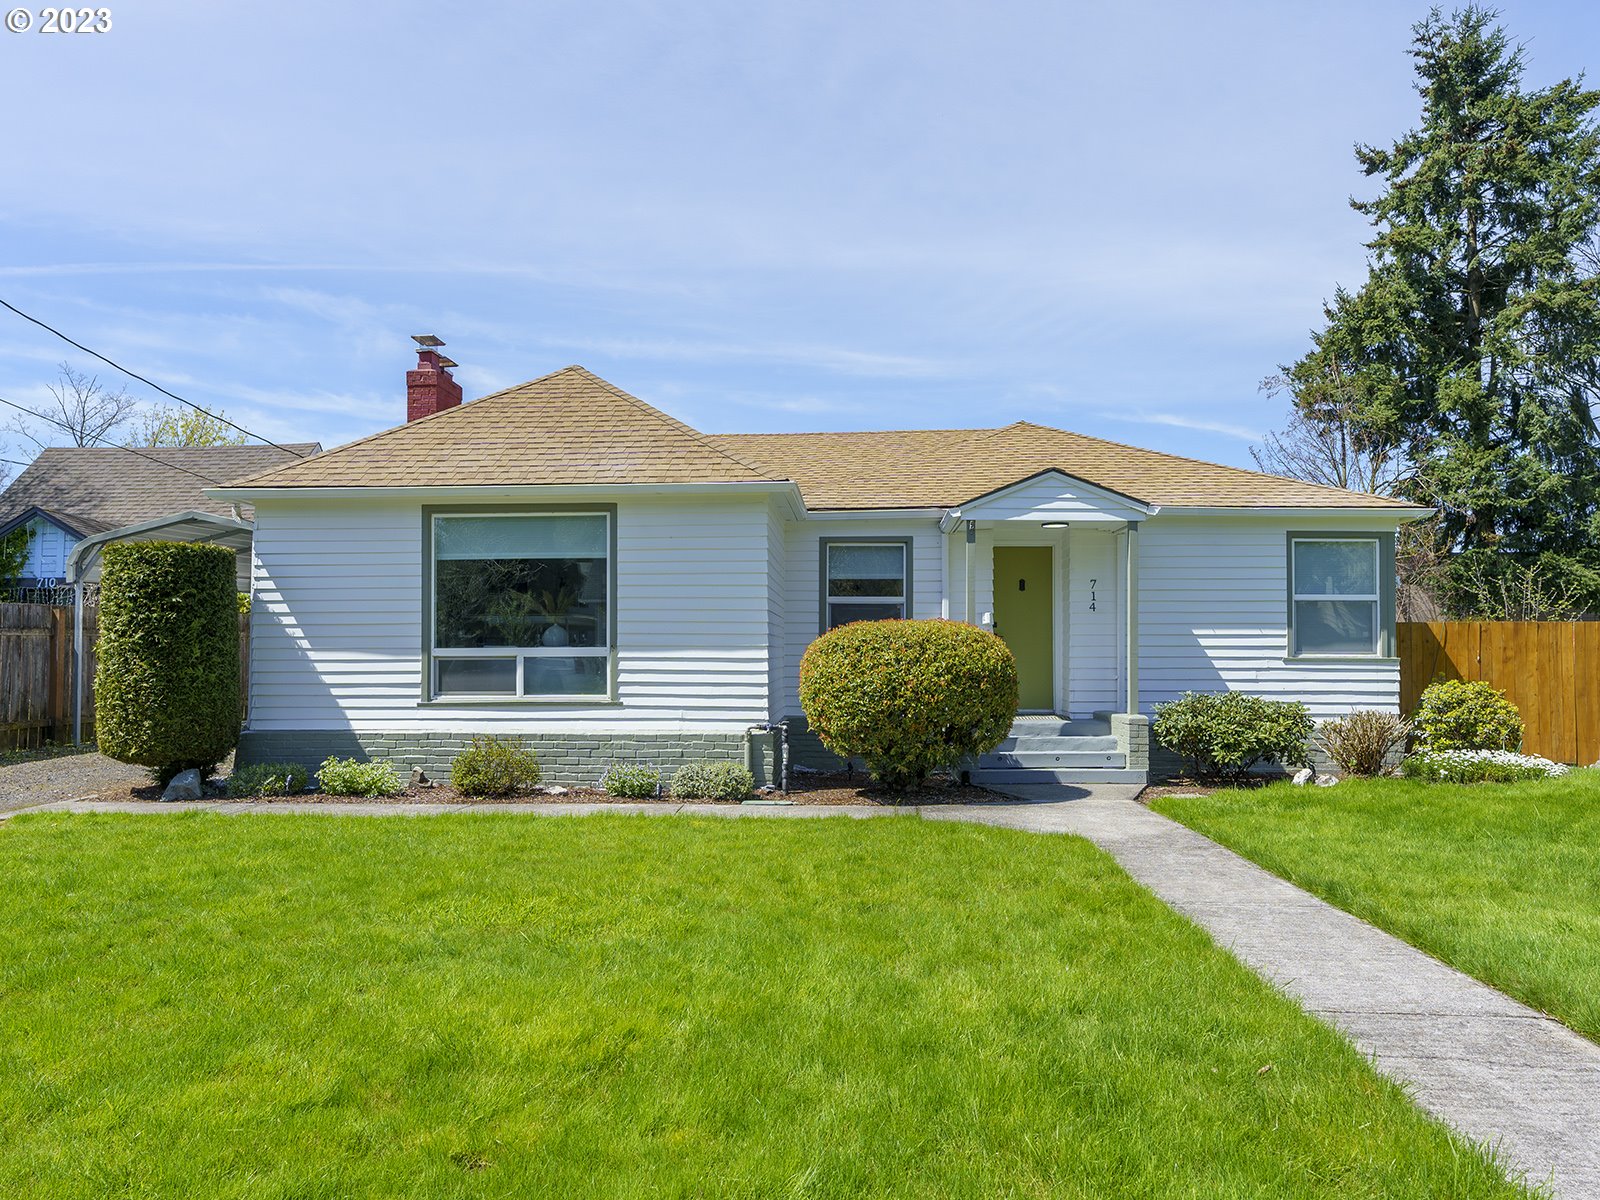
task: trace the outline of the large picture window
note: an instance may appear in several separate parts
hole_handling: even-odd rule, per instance
[[[438,698],[507,696],[605,698],[610,689],[611,539],[608,513],[560,513],[526,514],[438,514],[432,518],[433,577],[431,694]]]
[[[1291,541],[1292,601],[1292,653],[1296,655],[1377,655],[1383,626],[1380,597],[1381,541],[1375,538],[1296,538]]]
[[[907,614],[909,570],[908,545],[902,541],[884,542],[824,541],[823,546],[824,569],[823,620],[824,631],[853,621],[904,618]]]

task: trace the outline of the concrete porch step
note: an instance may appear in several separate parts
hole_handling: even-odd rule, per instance
[[[971,772],[971,781],[978,786],[1062,783],[1080,784],[1101,783],[1147,783],[1146,773],[1134,770],[1100,767],[1073,767],[1057,769],[1031,768],[980,768]]]
[[[1086,718],[1073,718],[1045,715],[1025,715],[1015,718],[1009,734],[1013,737],[1112,737],[1110,721],[1104,717]]]
[[[1119,749],[1117,739],[1109,734],[1102,736],[1072,736],[1018,735],[1014,734],[1002,741],[994,752],[999,753],[1046,751],[1072,751],[1076,752],[1113,751]]]
[[[1086,749],[1059,745],[1040,749],[1012,750],[1001,749],[980,757],[977,762],[977,769],[1018,768],[1072,768],[1081,767],[1122,768],[1126,767],[1126,755],[1116,750],[1114,741],[1111,748]]]

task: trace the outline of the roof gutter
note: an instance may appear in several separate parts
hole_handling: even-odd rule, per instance
[[[1422,519],[1434,515],[1438,510],[1432,507],[1392,505],[1358,506],[1348,505],[1316,506],[1262,506],[1241,505],[1237,506],[1164,506],[1159,510],[1163,515],[1182,516],[1305,516],[1311,515],[1335,517],[1346,516],[1381,517],[1402,520]]]
[[[721,483],[656,483],[640,484],[608,483],[553,485],[310,486],[304,487],[226,486],[202,489],[211,498],[255,505],[276,500],[315,500],[402,499],[422,501],[463,499],[476,500],[539,500],[571,496],[584,497],[607,494],[638,496],[699,494],[704,495],[746,494],[788,496],[802,512],[797,485],[789,481],[756,481]]]

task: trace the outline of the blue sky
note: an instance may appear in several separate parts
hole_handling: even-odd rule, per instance
[[[1282,423],[1284,402],[1258,394],[1258,380],[1301,352],[1335,283],[1360,281],[1365,227],[1345,198],[1367,191],[1350,151],[1355,140],[1385,142],[1416,120],[1407,37],[1426,5],[879,3],[519,4],[113,3],[110,33],[72,36],[0,33],[0,110],[8,115],[0,198],[0,295],[171,388],[271,438],[341,443],[402,420],[411,333],[440,334],[471,397],[577,361],[705,431],[972,426],[1024,419],[1245,466],[1252,438]],[[1600,67],[1600,5],[1514,3],[1503,18],[1530,52],[1532,84]],[[0,312],[0,397],[36,402],[62,359],[93,366],[40,331]]]

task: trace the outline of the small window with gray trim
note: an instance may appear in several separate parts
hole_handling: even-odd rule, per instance
[[[910,539],[880,541],[824,539],[822,543],[822,631],[855,621],[905,618],[907,614],[910,590]]]
[[[1385,634],[1383,570],[1383,541],[1379,536],[1293,536],[1290,541],[1291,605],[1291,654],[1302,657],[1376,656],[1382,652]]]

